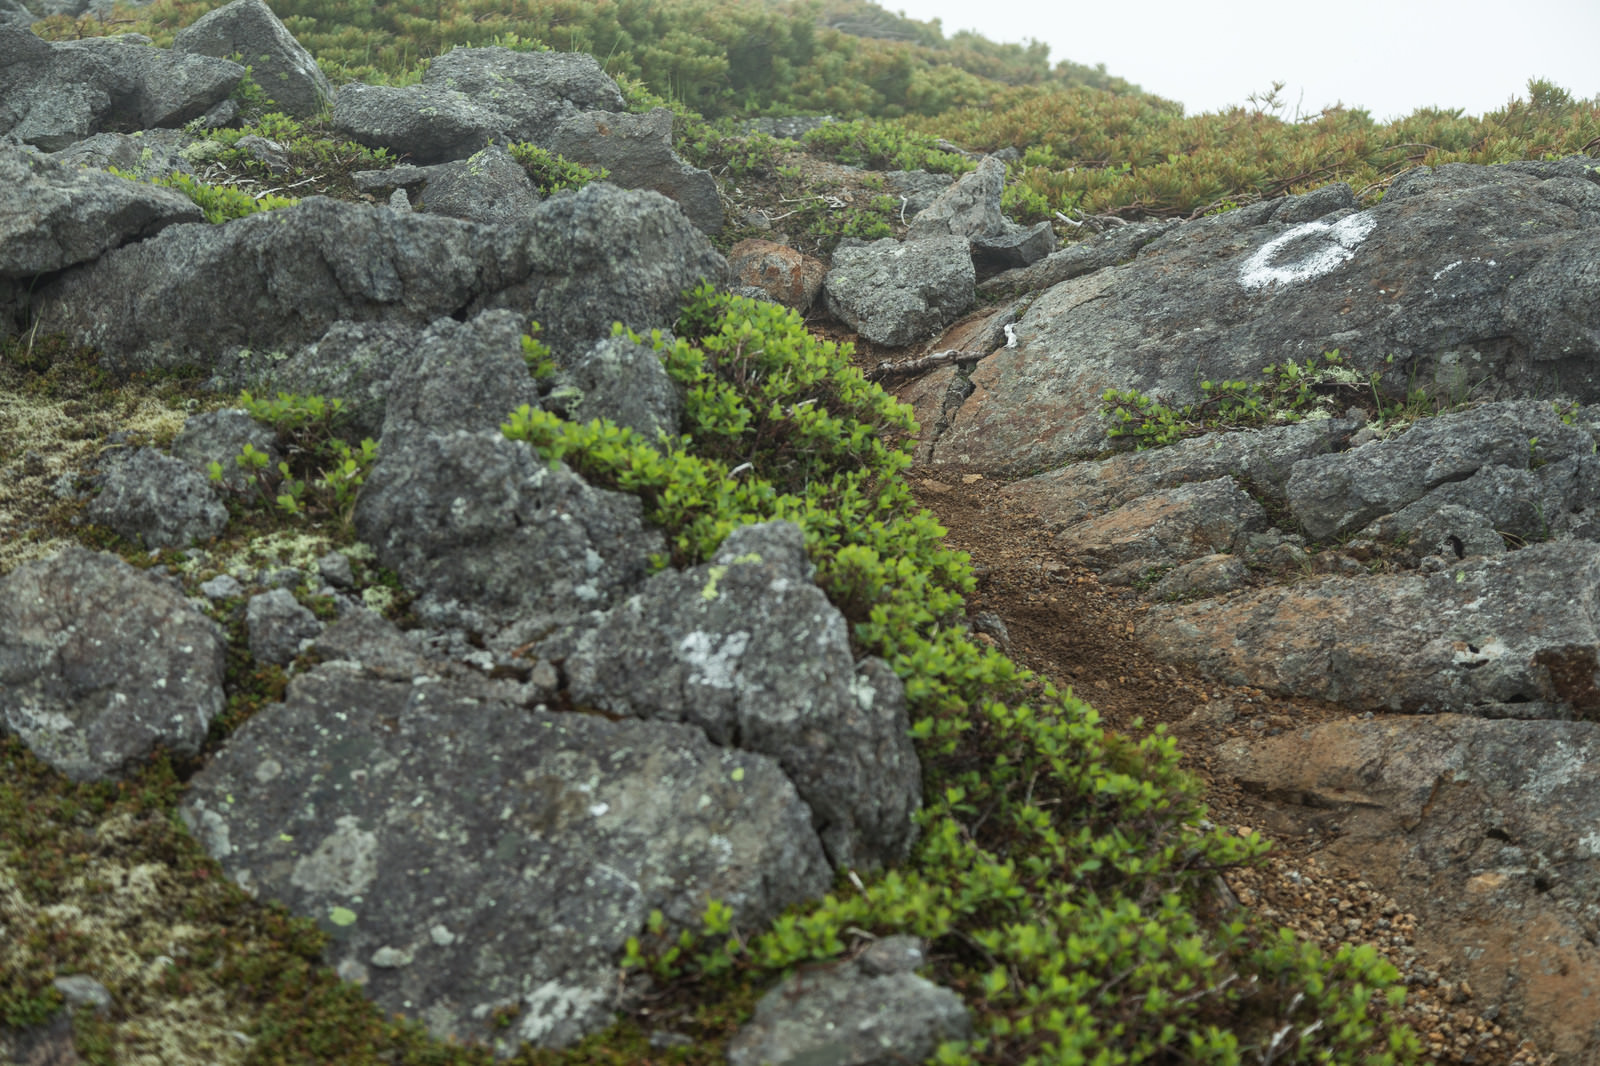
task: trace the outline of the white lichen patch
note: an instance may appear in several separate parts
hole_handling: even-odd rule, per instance
[[[189,412],[176,410],[148,391],[129,385],[120,390],[117,403],[94,409],[80,400],[44,400],[0,388],[0,452],[0,576],[29,560],[50,557],[73,542],[65,533],[36,529],[34,523],[64,503],[56,490],[96,464],[105,437],[113,431],[127,431],[144,440],[167,441],[177,434]],[[13,452],[10,442],[21,443]]]
[[[320,842],[312,853],[298,860],[291,875],[291,883],[307,891],[332,893],[348,897],[360,895],[376,880],[378,841],[375,833],[361,828],[357,816],[346,815],[336,819],[337,828]]]
[[[680,642],[677,650],[679,657],[690,669],[688,682],[712,688],[731,689],[735,687],[736,675],[740,660],[749,645],[750,633],[740,630],[722,637],[697,630],[686,635]]]
[[[77,876],[57,887],[61,901],[47,908],[36,905],[19,887],[20,870],[0,862],[0,915],[19,929],[37,928],[48,912],[55,929],[84,948],[73,970],[106,986],[116,1005],[109,1032],[111,1061],[146,1066],[198,1066],[207,1062],[227,1066],[242,1062],[247,1048],[237,1031],[252,1024],[238,1003],[229,1003],[219,988],[187,972],[192,991],[177,991],[166,980],[170,968],[196,951],[207,930],[179,919],[173,908],[193,890],[179,871],[164,862],[143,862],[127,849],[139,847],[139,823],[130,815],[110,817],[95,830],[95,847],[85,854],[86,862]],[[0,972],[18,972],[12,967],[27,967],[31,973],[50,963],[30,954],[20,938],[0,936]]]

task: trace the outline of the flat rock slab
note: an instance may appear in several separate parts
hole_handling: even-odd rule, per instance
[[[1419,916],[1430,953],[1453,958],[1474,989],[1473,1010],[1532,1039],[1563,1063],[1591,1063],[1600,1050],[1600,855],[1600,794],[1594,787],[1594,767],[1600,763],[1600,727],[1588,722],[1511,722],[1443,715],[1426,718],[1349,719],[1268,737],[1232,739],[1220,745],[1213,767],[1269,800],[1289,818],[1337,817],[1340,831],[1321,852],[1323,864],[1344,869],[1407,901]]]
[[[192,784],[180,812],[213,857],[245,889],[314,919],[333,937],[327,958],[347,980],[357,981],[383,1009],[423,1019],[435,1037],[490,1042],[503,1054],[522,1041],[561,1047],[610,1022],[621,949],[658,908],[674,927],[697,926],[709,899],[727,902],[741,928],[759,926],[787,906],[826,891],[832,876],[804,804],[775,762],[761,755],[715,747],[693,726],[538,711],[482,698],[452,682],[411,683],[374,679],[352,663],[327,663],[292,683],[286,702],[266,708],[240,728]],[[516,1013],[510,1029],[497,1029],[492,1013],[503,1007]]]
[[[1470,559],[1433,574],[1370,575],[1240,593],[1224,599],[1152,608],[1138,628],[1140,637],[1160,659],[1191,662],[1215,677],[1284,694],[1321,698],[1359,709],[1468,713],[1490,717],[1600,719],[1600,544],[1575,541],[1539,544],[1500,556]]]
[[[1265,531],[1270,523],[1264,509],[1229,476],[1153,492],[1130,501],[1110,513],[1070,526],[1055,538],[1056,548],[1101,575],[1108,584],[1128,584],[1136,581],[1150,568],[1171,567],[1203,556],[1236,551],[1250,533]]]
[[[78,782],[118,777],[160,747],[181,756],[194,756],[203,744],[212,718],[222,710],[225,639],[220,627],[196,610],[176,586],[159,576],[134,569],[116,556],[72,547],[51,558],[21,565],[0,581],[0,728],[20,736],[37,756]]]
[[[1378,369],[1397,394],[1424,383],[1444,394],[1477,386],[1479,395],[1600,397],[1600,297],[1593,265],[1600,254],[1600,178],[1576,161],[1478,166],[1455,164],[1402,174],[1379,205],[1359,212],[1347,187],[1333,185],[1302,197],[1265,202],[1179,226],[1146,245],[1132,261],[1064,282],[1042,294],[1017,325],[1018,345],[990,355],[970,375],[976,390],[935,450],[935,459],[1009,470],[1038,469],[1102,447],[1107,438],[1098,410],[1105,389],[1136,389],[1175,405],[1200,400],[1202,380],[1257,380],[1263,366],[1340,349],[1349,367],[1366,374]]]

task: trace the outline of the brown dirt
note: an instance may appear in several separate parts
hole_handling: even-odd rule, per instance
[[[1226,878],[1240,904],[1333,950],[1343,943],[1375,943],[1404,975],[1409,991],[1405,1017],[1422,1038],[1428,1062],[1526,1066],[1554,1059],[1472,1011],[1472,989],[1446,961],[1430,957],[1427,931],[1401,901],[1392,900],[1362,879],[1362,872],[1319,862],[1319,852],[1340,833],[1336,811],[1317,818],[1298,811],[1292,816],[1211,772],[1208,752],[1230,737],[1262,735],[1351,716],[1347,709],[1315,700],[1285,699],[1253,689],[1222,684],[1193,670],[1155,661],[1133,636],[1144,607],[1135,591],[1106,586],[1059,554],[1044,523],[1002,496],[1003,482],[976,472],[944,466],[910,472],[916,497],[947,526],[947,544],[970,553],[979,584],[969,601],[969,613],[992,612],[1002,620],[1009,652],[1015,660],[1093,704],[1112,728],[1137,735],[1161,725],[1178,737],[1187,768],[1206,782],[1211,817],[1220,825],[1256,830],[1274,842],[1270,860],[1263,868],[1236,871]]]

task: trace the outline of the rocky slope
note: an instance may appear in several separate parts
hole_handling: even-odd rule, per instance
[[[1354,874],[1378,914],[1416,915],[1385,947],[1423,945],[1474,1012],[1431,1047],[1435,1057],[1504,1062],[1526,1035],[1560,1062],[1585,1062],[1597,1046],[1593,818],[1585,777],[1600,702],[1600,636],[1595,635],[1599,180],[1582,159],[1406,173],[1374,207],[1342,185],[1189,222],[1130,226],[1056,252],[1049,225],[1024,228],[1000,209],[1004,164],[992,156],[950,184],[935,176],[897,175],[918,207],[892,238],[844,243],[829,264],[777,242],[710,243],[726,223],[713,176],[682,163],[664,112],[636,116],[591,58],[500,49],[457,49],[405,88],[343,86],[335,93],[260,0],[238,0],[182,33],[171,51],[136,41],[48,42],[0,25],[0,307],[20,365],[41,336],[60,352],[94,350],[92,367],[44,355],[18,380],[72,394],[63,374],[203,385],[185,418],[89,408],[80,397],[6,409],[0,559],[0,717],[15,774],[143,782],[151,754],[177,761],[171,806],[209,859],[117,866],[117,819],[74,828],[104,841],[105,865],[1,879],[13,1057],[90,1054],[88,1031],[119,1061],[243,1061],[254,1038],[173,973],[241,967],[202,922],[115,936],[135,898],[221,871],[230,905],[275,900],[316,921],[328,947],[304,953],[437,1039],[561,1048],[605,1027],[639,990],[618,985],[618,962],[646,931],[767,927],[784,909],[905,862],[926,800],[911,735],[912,684],[852,642],[852,621],[819,588],[808,544],[795,523],[746,525],[701,563],[658,569],[673,547],[635,495],[594,484],[499,431],[509,410],[607,419],[649,439],[685,426],[686,398],[644,332],[672,328],[686,291],[704,280],[825,315],[917,409],[927,503],[962,483],[1007,517],[995,529],[1049,539],[1028,556],[1042,573],[1144,595],[1151,605],[1116,618],[1150,664],[1280,703],[1283,726],[1230,731],[1240,712],[1208,698],[1217,727],[1182,719],[1218,795],[1246,792],[1257,815]],[[216,54],[247,51],[282,83],[280,101],[306,115],[329,103],[339,135],[414,163],[357,175],[366,202],[318,197],[214,226],[175,189],[133,182],[96,168],[107,161],[184,174],[207,130],[232,122],[241,70]],[[914,973],[927,948],[885,935],[845,964],[778,988],[728,1047],[730,1061],[916,1059],[975,1034],[966,1000]],[[338,394],[376,445],[359,491],[338,497],[342,539],[240,535],[242,502],[266,484],[210,461],[254,453],[294,500],[291,443],[243,411],[220,407],[216,389]],[[612,181],[543,197],[503,142],[530,143],[609,170]],[[41,956],[38,938],[64,926],[82,949],[47,991],[22,971]],[[992,642],[1045,640],[1010,603],[967,621]],[[1164,404],[1180,443],[1116,453],[1108,430],[1142,431]],[[1216,905],[1258,907],[1283,881],[1237,879]],[[1107,422],[1106,388],[1140,393],[1133,424]],[[66,1049],[59,999],[116,1022],[82,1024]],[[1215,381],[1258,426],[1225,434]],[[73,520],[132,559],[70,545]],[[116,897],[98,924],[68,886]],[[860,1047],[840,1050],[826,1025],[849,1016]],[[1380,926],[1306,931],[1332,944]],[[1071,653],[1038,659],[1063,680]]]

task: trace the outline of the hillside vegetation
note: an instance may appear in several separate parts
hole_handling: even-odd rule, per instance
[[[1132,740],[1103,730],[1094,708],[971,638],[962,621],[972,571],[906,489],[911,416],[849,365],[851,350],[816,340],[793,313],[704,291],[692,295],[672,341],[654,337],[670,372],[692,396],[689,437],[652,444],[606,424],[573,425],[540,411],[508,412],[505,430],[602,485],[640,494],[682,563],[703,560],[734,525],[780,517],[801,524],[823,587],[852,623],[858,649],[885,657],[905,681],[928,783],[921,844],[905,867],[863,882],[841,878],[833,895],[764,929],[732,929],[713,900],[699,935],[644,931],[626,963],[655,981],[649,1007],[573,1050],[526,1054],[540,1064],[721,1063],[724,1041],[786,967],[836,957],[861,936],[913,931],[933,943],[933,977],[964,995],[980,1037],[940,1049],[939,1063],[1393,1063],[1417,1060],[1419,1042],[1393,1013],[1405,998],[1395,970],[1370,947],[1333,956],[1219,904],[1217,872],[1262,857],[1266,843],[1213,825],[1168,736]],[[812,154],[855,165],[959,170],[972,165],[938,138],[975,151],[1017,147],[1006,204],[1020,220],[1058,217],[1063,237],[1095,227],[1095,217],[1188,217],[1343,179],[1371,198],[1400,170],[1417,163],[1494,162],[1568,154],[1600,146],[1600,104],[1533,81],[1528,97],[1482,118],[1429,110],[1385,126],[1350,108],[1291,123],[1271,92],[1226,113],[1194,116],[1101,70],[1050,61],[1043,46],[1002,45],[891,14],[863,0],[407,0],[272,0],[272,6],[334,81],[413,82],[429,58],[460,44],[587,50],[622,82],[633,107],[672,106],[681,152],[726,180],[797,181],[785,160],[795,146],[738,132],[737,119],[810,111],[848,120],[807,138]],[[191,904],[200,922],[249,926],[262,955],[217,997],[254,1026],[249,1062],[487,1062],[487,1052],[430,1043],[418,1025],[385,1019],[355,991],[316,967],[320,934],[218,886],[194,846],[159,815],[147,827],[167,862],[211,895]],[[0,838],[7,862],[79,846],[51,818],[171,811],[179,785],[165,765],[126,787],[65,785],[9,743],[0,748],[0,823],[25,827]],[[34,971],[0,984],[0,1019],[35,1022],[55,1007],[43,979],[62,958],[43,932],[26,943]],[[119,9],[112,30],[145,32],[161,44],[218,2],[161,0],[141,9]],[[328,169],[356,149],[330,145],[325,129],[255,114],[259,127],[291,142],[298,165]],[[664,1022],[695,1037],[692,1047],[654,1048],[650,1029]],[[106,28],[56,17],[35,26],[60,39]],[[729,471],[752,458],[763,476],[734,480]],[[43,872],[27,892],[59,891]]]

